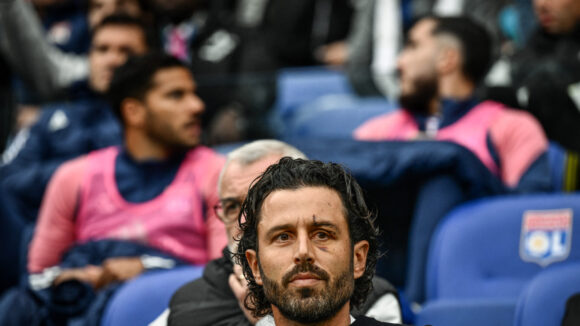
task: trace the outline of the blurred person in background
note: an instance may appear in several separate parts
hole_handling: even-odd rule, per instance
[[[538,119],[550,140],[555,141],[567,149],[577,153],[580,152],[580,111],[580,2],[572,0],[533,0],[534,9],[539,25],[522,50],[516,53],[511,62],[511,69],[512,85],[519,104]],[[580,184],[575,180],[576,185]]]
[[[150,47],[146,29],[140,20],[124,15],[118,15],[107,18],[95,28],[89,58],[91,74],[88,81],[93,92],[83,100],[60,103],[44,107],[39,121],[26,132],[26,137],[17,140],[21,148],[7,157],[4,165],[0,166],[0,224],[12,226],[0,228],[8,236],[0,238],[8,243],[3,244],[0,258],[5,264],[19,270],[13,255],[23,255],[29,235],[24,235],[23,229],[34,225],[45,189],[55,170],[65,161],[98,149],[122,143],[121,128],[103,94],[108,90],[114,69],[123,64],[130,55],[144,54]],[[8,284],[16,281],[11,277],[7,280]],[[2,271],[7,273],[12,269],[6,268]]]
[[[251,0],[175,1],[151,0],[166,51],[185,61],[190,62],[199,82],[199,94],[207,104],[206,121],[208,125],[206,142],[212,144],[267,137],[272,133],[268,123],[268,113],[275,100],[277,70],[281,68],[321,64],[316,54],[321,46],[345,39],[350,25],[352,6],[349,0],[332,1],[326,0],[303,0],[290,2],[278,0]]]
[[[52,101],[75,100],[86,95],[86,80],[89,74],[87,55],[90,49],[92,31],[105,17],[115,13],[124,13],[134,17],[148,17],[144,4],[137,0],[91,0],[86,3],[78,1],[38,1],[6,0],[0,6],[0,50],[6,57],[16,76],[13,81],[18,104],[17,118],[14,124],[10,125],[8,130],[17,140],[25,136],[26,131],[19,135],[17,133],[33,124],[38,118],[42,105]],[[13,155],[13,148],[5,155]]]
[[[0,317],[5,318],[3,324],[13,323],[35,325],[34,320],[48,308],[50,321],[84,318],[97,325],[104,304],[119,284],[154,268],[170,268],[184,263],[201,265],[221,255],[221,251],[227,242],[224,227],[211,208],[218,203],[216,184],[224,159],[210,149],[200,145],[201,133],[201,115],[205,107],[195,92],[195,83],[188,67],[173,57],[155,53],[131,59],[114,73],[108,93],[115,114],[123,123],[123,146],[115,146],[95,151],[65,163],[56,172],[49,185],[29,250],[28,265],[30,288],[35,295],[44,298],[36,305],[28,290],[11,290],[0,305]],[[26,306],[33,306],[33,311],[27,311]]]
[[[518,193],[550,191],[552,186],[547,155],[547,140],[538,122],[528,113],[511,109],[497,102],[480,100],[475,90],[486,73],[491,61],[491,40],[486,30],[479,24],[467,17],[440,17],[432,16],[421,19],[410,29],[405,47],[399,56],[397,64],[400,76],[400,101],[401,109],[372,119],[363,124],[354,131],[354,138],[367,141],[414,140],[433,140],[454,142],[468,149],[513,192]],[[429,192],[425,189],[417,199],[409,243],[406,293],[411,301],[422,302],[424,294],[424,274],[430,237],[413,236],[418,233],[432,235],[440,218],[429,205],[452,207],[461,200],[462,192],[450,192],[435,204],[426,199],[429,195],[439,193],[434,185]]]

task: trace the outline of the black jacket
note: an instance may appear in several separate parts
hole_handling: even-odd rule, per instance
[[[173,296],[169,305],[170,311],[168,326],[176,326],[195,325],[199,326],[210,325],[222,326],[231,325],[251,325],[240,308],[237,299],[229,286],[228,279],[233,270],[233,265],[230,259],[226,258],[231,254],[225,248],[223,257],[211,261],[206,266],[202,278],[188,283],[181,287]],[[397,295],[394,287],[385,280],[375,277],[373,281],[373,291],[365,303],[361,306],[360,310],[353,309],[352,313],[358,319],[358,315],[366,311],[383,295],[390,293]]]

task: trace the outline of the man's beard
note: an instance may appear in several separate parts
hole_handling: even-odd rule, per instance
[[[327,320],[334,316],[350,299],[354,291],[354,280],[352,262],[350,268],[337,276],[336,280],[329,283],[330,278],[327,272],[309,263],[295,266],[292,270],[284,275],[280,285],[274,280],[267,278],[259,265],[262,277],[264,293],[268,301],[279,309],[282,315],[288,319],[301,323],[313,323]],[[328,284],[321,290],[310,288],[291,289],[287,287],[292,277],[297,274],[307,272],[315,275]]]
[[[156,143],[161,144],[168,150],[173,153],[179,153],[187,151],[191,149],[198,144],[190,144],[185,142],[177,137],[177,132],[168,125],[167,124],[163,124],[163,120],[150,113],[150,109],[147,110],[148,114],[146,122],[145,131],[150,140],[154,140]]]
[[[406,94],[400,94],[399,100],[401,107],[412,113],[427,115],[431,114],[430,109],[431,101],[437,96],[438,90],[438,81],[436,76],[429,76],[429,77],[418,79],[413,82],[414,90],[413,92]]]

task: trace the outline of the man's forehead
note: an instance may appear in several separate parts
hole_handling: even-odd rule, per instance
[[[409,32],[409,38],[415,40],[423,38],[427,38],[432,35],[432,33],[436,25],[436,21],[431,18],[425,18],[420,20],[413,26]]]
[[[108,24],[97,29],[94,33],[93,38],[93,42],[105,42],[111,40],[110,36],[115,35],[132,33],[140,35],[138,40],[143,42],[144,45],[145,41],[145,32],[142,28],[137,25],[123,24]]]
[[[268,227],[274,226],[278,224],[286,224],[303,223],[307,225],[316,225],[320,223],[348,226],[347,213],[339,192],[332,188],[321,186],[305,186],[297,189],[281,189],[275,190],[268,194],[262,203],[260,221],[259,225],[268,224]]]
[[[195,82],[192,75],[190,70],[188,68],[180,66],[174,66],[170,67],[162,68],[155,72],[152,79],[152,87],[175,88],[188,88],[191,86],[195,86]],[[177,80],[175,79],[177,76],[184,77]],[[187,84],[183,84],[184,79],[187,81]]]

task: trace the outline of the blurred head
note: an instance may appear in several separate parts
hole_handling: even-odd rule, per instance
[[[98,93],[105,93],[108,89],[115,69],[124,63],[129,56],[143,54],[150,48],[150,44],[145,27],[139,19],[124,15],[114,15],[106,18],[98,25],[94,28],[91,46],[89,54],[89,64],[90,68],[89,83],[92,89]]]
[[[137,131],[146,138],[151,146],[158,146],[172,151],[188,149],[199,144],[201,135],[201,117],[204,110],[204,103],[196,94],[196,85],[188,66],[173,57],[159,53],[150,53],[143,56],[131,58],[122,66],[118,68],[115,72],[108,95],[115,113],[121,120],[125,128]]]
[[[258,317],[273,312],[275,318],[280,315],[300,323],[313,323],[330,319],[342,309],[349,309],[348,303],[356,307],[361,304],[372,287],[371,283],[377,258],[377,231],[373,225],[371,215],[366,206],[361,189],[352,176],[337,164],[286,158],[282,158],[279,163],[270,166],[262,176],[251,187],[243,204],[240,222],[242,233],[236,256],[243,268],[245,276],[249,283],[250,293],[246,300],[246,306]]]
[[[89,0],[89,4],[87,16],[90,29],[92,29],[103,21],[103,19],[113,14],[118,14],[122,13],[134,17],[140,17],[143,11],[143,8],[140,0]]]
[[[216,212],[219,218],[225,223],[228,236],[228,245],[232,253],[236,253],[237,244],[234,240],[239,238],[238,216],[240,212],[242,203],[245,199],[248,191],[252,182],[264,172],[268,166],[278,162],[281,158],[286,156],[296,158],[307,158],[304,154],[292,146],[277,140],[258,140],[240,147],[228,154],[226,162],[220,174],[218,185],[218,190],[220,202],[216,208]]]
[[[485,28],[467,17],[427,17],[418,21],[410,30],[407,36],[407,41],[398,59],[397,66],[400,74],[401,94],[400,100],[402,107],[414,112],[427,113],[429,102],[438,96],[440,79],[446,76],[460,72],[464,79],[474,84],[479,83],[485,75],[491,62],[491,39]]]
[[[551,34],[564,34],[572,31],[576,25],[580,22],[580,2],[576,0],[533,0],[536,15],[541,25],[545,31]]]

